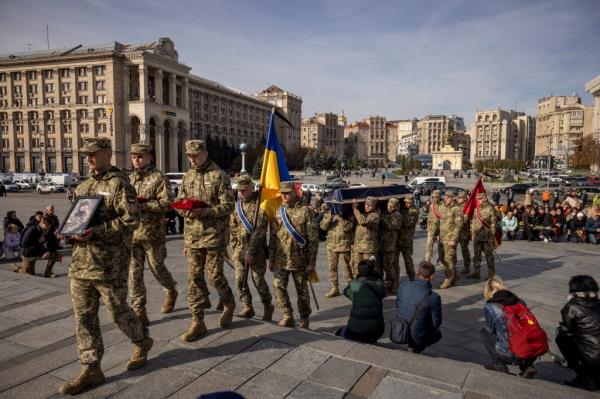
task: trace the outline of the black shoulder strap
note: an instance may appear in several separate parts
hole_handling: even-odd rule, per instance
[[[412,324],[421,311],[423,307],[428,300],[431,296],[432,295],[432,291],[430,290],[428,294],[424,296],[424,297],[417,306],[415,312],[413,316],[409,322],[409,325]]]

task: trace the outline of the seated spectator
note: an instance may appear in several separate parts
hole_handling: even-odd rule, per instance
[[[368,343],[375,343],[383,335],[385,328],[385,323],[383,315],[383,299],[386,295],[386,291],[381,277],[375,270],[375,263],[371,260],[361,260],[358,265],[358,276],[344,289],[344,295],[353,302],[347,326],[340,329],[335,334],[341,336],[347,339]]]
[[[505,306],[512,306],[523,302],[513,293],[507,289],[499,278],[492,278],[486,282],[484,289],[484,297],[487,301],[484,307],[485,325],[480,332],[482,341],[485,348],[492,360],[492,364],[484,366],[486,369],[505,373],[509,373],[507,365],[518,365],[520,369],[520,376],[528,379],[532,378],[536,375],[537,370],[533,365],[537,358],[522,359],[518,358],[511,352],[510,348],[508,332],[508,323],[504,309]]]
[[[44,236],[46,231],[49,227],[51,221],[46,216],[40,221],[39,225],[33,225],[27,228],[23,234],[22,243],[22,265],[12,270],[19,273],[35,275],[35,262],[41,258],[48,259],[49,254],[44,244],[46,240]]]
[[[17,225],[13,224],[8,224],[7,229],[2,246],[2,253],[5,260],[11,260],[20,258],[21,254],[21,246],[20,248],[21,235],[18,231]]]
[[[16,214],[16,211],[8,211],[6,216],[4,219],[4,232],[6,233],[9,224],[13,224],[17,226],[18,233],[22,233],[24,229],[24,225],[22,223],[18,218]]]
[[[567,204],[571,206],[571,207],[575,207],[579,205],[579,201],[577,197],[577,193],[576,190],[572,190],[571,193],[569,193],[563,202],[563,204]]]
[[[558,242],[560,233],[561,223],[561,219],[557,214],[555,209],[551,209],[549,213],[545,216],[543,224],[544,228],[544,242],[548,242],[551,240],[554,242]]]
[[[578,275],[571,278],[569,282],[569,292],[568,301],[561,311],[562,319],[557,331],[556,342],[569,367],[575,371],[577,378],[564,382],[569,385],[595,391],[600,390],[600,300],[598,296],[599,288],[597,282],[589,275]]]
[[[523,220],[523,230],[524,228],[522,239],[524,240],[526,239],[531,242],[531,241],[538,240],[539,231],[536,228],[538,220],[536,211],[532,207],[528,213]]]
[[[597,207],[592,210],[592,216],[587,218],[585,226],[588,242],[594,244],[598,244],[600,241],[600,211]]]
[[[516,232],[518,226],[518,222],[514,215],[513,211],[509,210],[506,215],[502,218],[501,227],[503,235],[508,238],[509,241],[511,241],[515,238]]]
[[[578,212],[575,218],[571,219],[568,225],[567,236],[567,240],[571,242],[577,243],[581,242],[586,243],[586,229],[585,231],[586,220],[585,216],[582,212]]]
[[[419,265],[416,271],[416,279],[412,281],[409,280],[402,283],[398,289],[396,303],[396,317],[409,321],[413,318],[419,304],[428,296],[430,296],[423,304],[419,313],[414,320],[410,327],[409,339],[409,346],[414,353],[420,353],[428,347],[440,341],[442,334],[439,329],[442,323],[442,318],[441,297],[436,293],[432,291],[431,282],[435,272],[435,268],[430,262],[422,261]]]

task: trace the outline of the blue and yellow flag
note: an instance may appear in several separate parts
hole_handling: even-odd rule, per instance
[[[260,179],[261,191],[260,205],[270,219],[274,218],[275,213],[280,206],[282,202],[279,190],[281,181],[290,181],[288,169],[285,160],[283,150],[280,145],[275,130],[275,111],[270,114],[269,129],[263,161],[261,175]]]

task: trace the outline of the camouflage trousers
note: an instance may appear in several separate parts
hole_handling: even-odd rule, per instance
[[[399,257],[400,253],[402,255],[405,267],[406,272],[410,280],[414,280],[415,276],[414,264],[412,256],[413,256],[413,247],[412,243],[408,245],[401,245],[397,247],[396,261],[399,274],[400,274]]]
[[[189,283],[188,306],[193,317],[202,321],[204,314],[204,309],[210,308],[211,304],[209,298],[209,293],[204,275],[206,270],[208,281],[217,291],[223,303],[230,304],[234,302],[234,296],[223,272],[224,254],[223,248],[197,248],[188,250],[187,256],[188,260],[188,275]]]
[[[456,278],[456,272],[455,268],[457,259],[456,246],[451,246],[444,243],[440,242],[438,249],[439,249],[439,257],[445,269],[445,278],[449,279],[452,278]]]
[[[111,315],[114,322],[123,333],[133,342],[138,342],[142,340],[148,335],[148,331],[142,325],[139,319],[127,302],[127,282],[123,280],[87,280],[71,278],[70,284],[72,300],[76,323],[77,352],[81,364],[100,363],[104,350],[102,337],[100,329],[99,310],[99,300],[101,296],[104,303]]]
[[[395,290],[398,288],[399,280],[399,265],[397,261],[397,255],[396,251],[390,251],[386,252],[381,252],[380,255],[381,268],[384,273],[384,284],[387,289]]]
[[[143,309],[146,305],[146,290],[144,282],[144,263],[147,256],[149,268],[156,279],[167,292],[172,292],[176,290],[176,283],[164,263],[166,256],[166,247],[164,242],[156,243],[145,242],[133,244],[132,249],[131,263],[129,269],[129,279],[128,284],[132,307],[135,309]]]
[[[434,244],[437,240],[438,246],[438,256],[440,261],[444,258],[441,254],[442,250],[443,251],[441,242],[439,240],[439,235],[433,234],[435,233],[429,233],[428,231],[426,245],[425,260],[429,262],[436,263],[432,262]]]
[[[332,251],[328,250],[327,255],[328,259],[328,263],[329,279],[333,287],[339,287],[338,270],[338,264],[342,262],[339,261],[341,257],[343,262],[342,268],[344,276],[344,280],[347,285],[353,278],[353,273],[351,261],[351,252],[340,252]]]
[[[480,272],[481,266],[481,253],[484,252],[486,259],[488,271],[488,276],[491,277],[495,274],[495,269],[494,248],[491,241],[474,241],[474,251],[473,257],[474,271]]]
[[[465,269],[469,269],[470,267],[471,261],[469,247],[469,240],[467,239],[460,239],[459,242],[463,259]]]
[[[356,252],[354,253],[355,257],[353,266],[354,268],[354,276],[358,275],[358,264],[363,260],[368,260],[372,257],[376,257],[375,265],[375,269],[382,277],[383,273],[383,272],[380,264],[377,259],[377,254],[375,253],[368,253]]]
[[[276,301],[276,305],[283,314],[291,316],[293,315],[293,310],[290,301],[288,291],[288,283],[290,274],[291,274],[295,287],[297,295],[297,301],[298,311],[301,318],[307,318],[312,312],[310,305],[310,300],[308,282],[308,278],[305,271],[296,270],[292,271],[280,269],[274,273],[274,280],[273,282]]]
[[[266,265],[266,261],[264,258],[255,260],[249,264],[249,273],[263,304],[270,304],[272,301],[272,297],[268,285],[265,280]],[[240,302],[246,306],[251,307],[252,305],[252,296],[249,288],[249,284],[244,283],[245,260],[241,252],[235,255],[235,278],[237,289],[239,294]]]

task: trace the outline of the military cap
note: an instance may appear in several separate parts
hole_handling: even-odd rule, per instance
[[[432,197],[439,197],[437,198],[441,197],[441,192],[438,190],[434,190],[431,194]]]
[[[405,198],[404,196],[404,202],[407,203],[414,203],[414,197],[410,196],[406,196]]]
[[[376,206],[378,201],[376,197],[370,196],[368,196],[365,201],[365,205],[366,204],[373,206]]]
[[[444,194],[445,197],[454,198],[455,196],[454,192],[450,191],[446,191]]]
[[[135,143],[137,144],[132,144],[131,147],[130,153],[133,154],[150,154],[150,145],[141,143]]]
[[[487,193],[485,192],[480,192],[478,193],[476,198],[479,199],[483,198],[487,198]]]
[[[236,180],[236,189],[239,190],[243,190],[250,186],[254,184],[250,176],[248,175],[240,175]]]
[[[467,198],[467,193],[464,191],[460,191],[457,196],[459,198]]]
[[[196,155],[200,153],[201,151],[205,151],[206,150],[206,146],[204,141],[202,140],[190,140],[185,143],[186,148],[186,152],[184,152],[188,155]]]
[[[388,206],[395,206],[399,204],[399,200],[396,198],[392,198],[388,200]]]
[[[79,151],[82,153],[94,153],[102,149],[111,149],[111,143],[110,139],[106,138],[84,138],[84,144]]]
[[[294,191],[294,183],[292,182],[282,182],[280,185],[280,193],[288,193]]]

